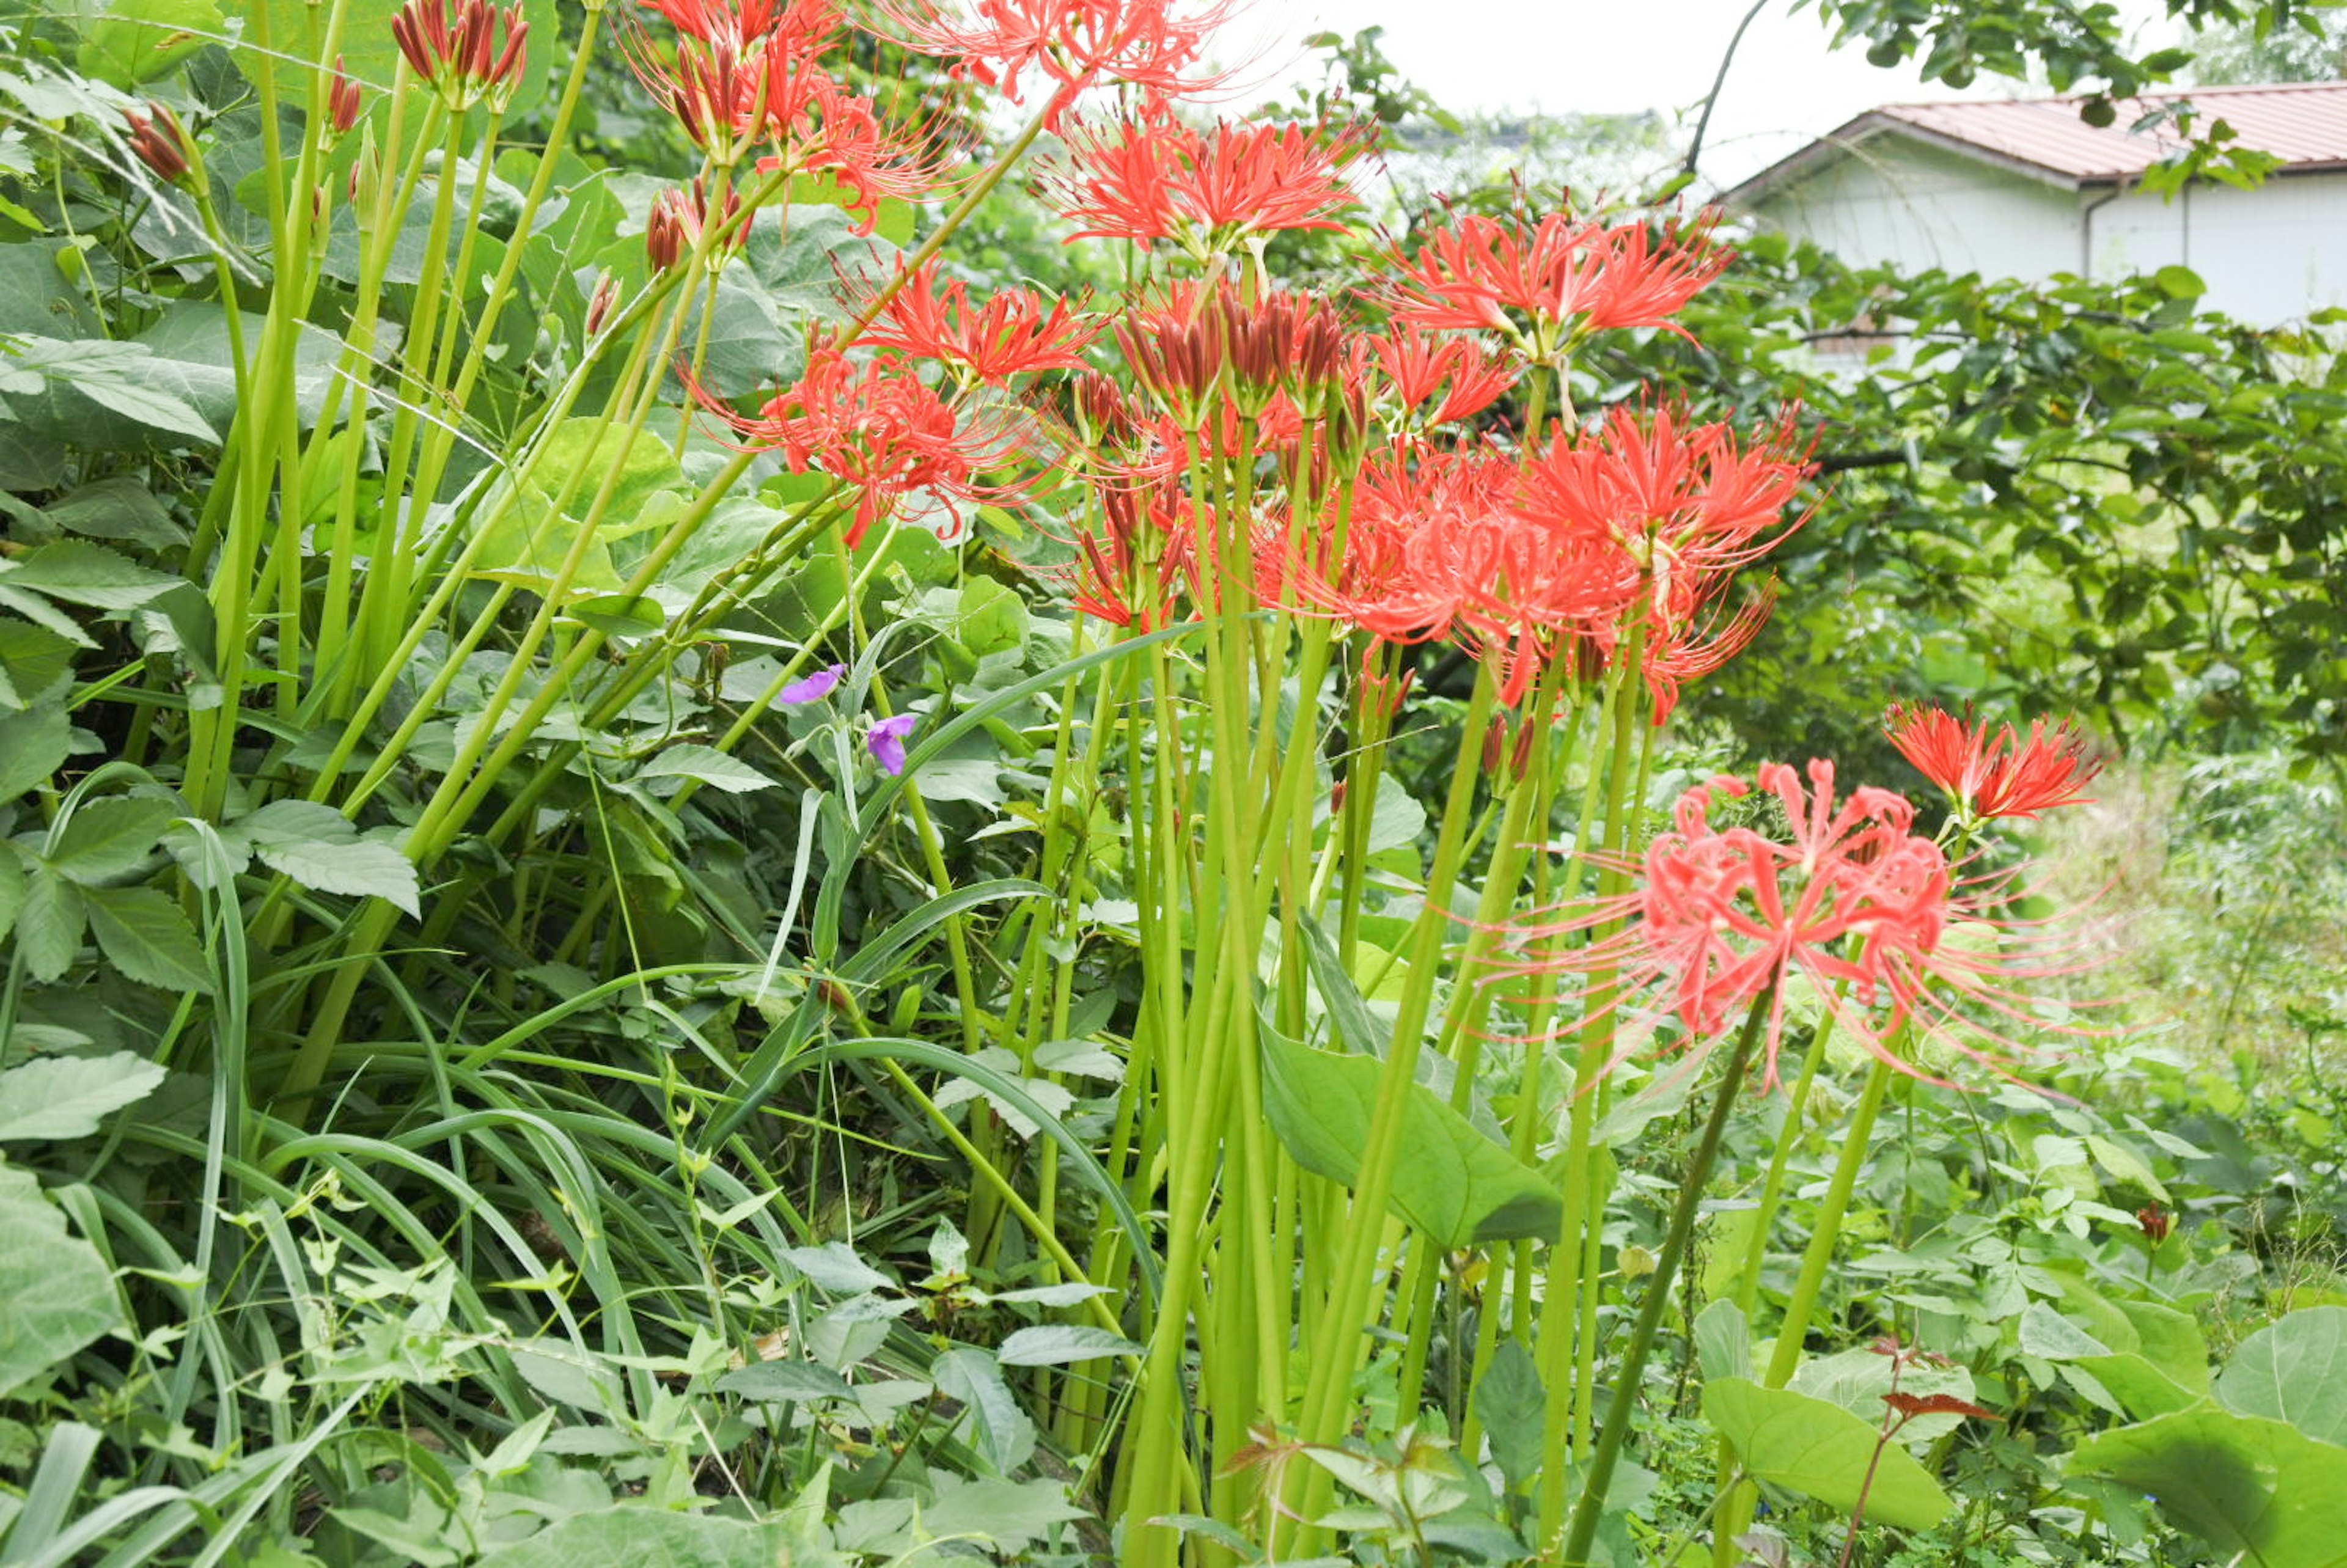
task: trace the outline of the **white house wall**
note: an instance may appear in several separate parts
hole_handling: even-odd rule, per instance
[[[2133,190],[2099,209],[2093,217],[2095,277],[2114,278],[2175,261],[2193,269],[2209,287],[2202,304],[2249,323],[2274,323],[2330,306],[2347,305],[2347,172],[2271,177],[2255,190],[2201,185],[2163,203],[2159,197]]]
[[[2197,272],[2209,287],[2203,305],[2249,322],[2271,324],[2330,306],[2347,306],[2347,171],[2274,176],[2251,191],[2223,186],[2198,186],[2169,201],[2140,190],[2071,190],[1896,135],[1873,137],[1758,199],[1752,210],[1763,222],[1809,239],[1854,264],[1888,263],[1908,272],[1932,268],[2036,281],[2086,270],[2106,281],[2178,262]]]
[[[1888,263],[1908,272],[1935,268],[1993,277],[2039,277],[2079,270],[2082,259],[2075,195],[2066,190],[1901,138],[1871,138],[1806,177],[1764,197],[1755,210],[1767,222],[1811,240],[1854,264]]]

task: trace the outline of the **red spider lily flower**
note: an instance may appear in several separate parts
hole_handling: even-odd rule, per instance
[[[658,195],[647,218],[646,242],[648,258],[656,272],[674,267],[699,244],[712,217],[704,178],[697,176],[690,188],[666,190]],[[743,207],[737,191],[727,190],[721,217],[730,226],[704,259],[712,272],[722,267],[729,255],[746,245],[749,224],[738,221]]]
[[[1938,709],[1893,705],[1885,719],[1886,736],[1918,770],[1954,799],[1964,815],[1975,820],[2035,816],[2048,809],[2088,801],[2080,791],[2104,766],[2087,736],[2066,719],[2049,728],[2043,720],[2033,721],[2025,741],[2007,723],[1992,733],[1988,721],[1956,717]]]
[[[159,102],[149,101],[145,113],[126,109],[123,114],[129,129],[128,147],[145,166],[166,183],[177,183],[190,173],[192,144],[172,109]]]
[[[861,341],[871,346],[895,348],[913,356],[940,360],[966,369],[980,380],[998,383],[1018,374],[1052,369],[1084,369],[1081,352],[1100,329],[1070,313],[1064,301],[1055,301],[1047,313],[1037,292],[1022,287],[997,291],[982,306],[971,307],[965,281],[957,279],[939,283],[938,263],[931,260],[913,273],[888,297],[876,322]]]
[[[1879,1396],[1901,1425],[1916,1417],[1941,1414],[1953,1414],[1992,1420],[2003,1419],[1996,1413],[1971,1401],[1948,1393],[1919,1394],[1893,1390]]]
[[[461,111],[485,100],[500,109],[515,89],[526,63],[527,24],[519,3],[500,9],[487,0],[408,0],[393,17],[392,31],[405,60],[419,77],[433,85],[451,111]],[[501,47],[496,38],[500,23],[505,36]]]
[[[1775,1084],[1786,999],[1782,980],[1805,976],[1842,1029],[1897,1071],[1944,1083],[1892,1047],[1898,1031],[1912,1023],[1931,1039],[2009,1079],[2015,1044],[1965,1010],[1968,1006],[2013,1018],[2027,1017],[2011,982],[2061,972],[2020,941],[2010,954],[1948,939],[1952,927],[1986,925],[1985,906],[2011,894],[2004,878],[1980,888],[1963,886],[1938,844],[1912,832],[1913,807],[1900,794],[1862,786],[1837,805],[1831,763],[1809,763],[1807,788],[1791,767],[1771,764],[1758,770],[1758,788],[1778,797],[1791,827],[1784,843],[1745,826],[1714,828],[1708,818],[1715,797],[1746,794],[1742,781],[1723,778],[1686,792],[1675,807],[1675,828],[1655,837],[1644,856],[1640,887],[1532,932],[1547,935],[1629,922],[1613,935],[1544,963],[1619,975],[1624,989],[1596,1000],[1602,1009],[1631,1005],[1645,987],[1661,986],[1691,1040],[1716,1040],[1740,1009],[1774,988],[1762,1086]]]
[[[1362,340],[1359,354],[1365,368],[1373,364],[1403,407],[1413,410],[1442,395],[1430,422],[1440,425],[1472,416],[1510,390],[1515,382],[1516,369],[1488,352],[1476,339],[1460,336],[1439,337],[1399,323],[1388,333]]]
[[[1331,214],[1357,201],[1341,171],[1372,145],[1373,133],[1360,125],[1339,128],[1222,123],[1204,132],[1162,118],[1118,121],[1105,128],[1071,126],[1064,135],[1069,158],[1045,178],[1068,218],[1081,226],[1068,241],[1088,237],[1126,239],[1142,243],[1175,238],[1200,257],[1225,251],[1245,235],[1287,230],[1342,230]]]
[[[794,151],[804,168],[827,172],[847,193],[846,209],[859,218],[855,232],[869,235],[876,226],[882,200],[920,200],[936,195],[946,183],[945,169],[952,151],[918,128],[886,125],[870,98],[839,87],[825,77],[813,85],[810,99],[814,127]]]
[[[1573,436],[1561,435],[1529,465],[1516,505],[1523,515],[1570,538],[1595,533],[1609,538],[1625,550],[1647,579],[1649,623],[1659,637],[1676,635],[1692,622],[1717,578],[1763,557],[1801,520],[1778,528],[1811,468],[1805,452],[1795,453],[1789,415],[1759,441],[1741,446],[1725,424],[1693,425],[1666,404],[1642,416],[1624,406]]]
[[[1690,227],[1666,221],[1657,241],[1642,219],[1614,227],[1559,211],[1529,224],[1469,213],[1397,265],[1385,288],[1397,320],[1424,328],[1519,331],[1511,310],[1530,318],[1540,333],[1562,329],[1568,339],[1590,330],[1670,324],[1667,318],[1724,270],[1732,254],[1712,243],[1713,219],[1707,216]]]
[[[697,386],[690,388],[698,402],[724,419],[751,448],[776,450],[793,473],[819,472],[839,480],[855,493],[855,508],[844,542],[853,548],[873,522],[892,515],[906,497],[917,490],[972,502],[1000,500],[1010,492],[973,477],[1007,456],[1007,443],[985,431],[963,425],[951,408],[901,362],[887,356],[857,364],[835,352],[817,353],[802,379],[766,402],[755,416],[739,415]]]
[[[1076,536],[1076,563],[1053,573],[1069,582],[1076,610],[1112,625],[1150,632],[1179,620],[1182,589],[1198,592],[1194,529],[1178,508],[1184,504],[1171,484],[1128,477],[1104,480],[1097,486],[1102,524]]]
[[[631,67],[649,92],[673,113],[692,141],[720,168],[738,165],[761,141],[783,138],[808,123],[820,94],[835,87],[820,58],[836,40],[842,25],[827,0],[796,0],[782,12],[762,0],[749,0],[739,9],[715,0],[689,0],[660,5],[680,29],[672,54],[652,44],[640,23],[628,16],[624,36]]]
[[[1055,129],[1083,91],[1095,85],[1117,84],[1139,93],[1154,112],[1177,98],[1209,89],[1223,78],[1200,61],[1209,36],[1230,14],[1228,0],[1219,0],[1178,15],[1179,0],[965,0],[959,5],[926,0],[876,0],[875,8],[903,43],[921,52],[954,58],[954,69],[998,88],[1012,103],[1023,102],[1020,76],[1033,69],[1058,84],[1040,114],[1045,129]]]

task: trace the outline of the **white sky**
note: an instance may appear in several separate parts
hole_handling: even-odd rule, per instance
[[[1227,29],[1230,40],[1255,54],[1276,84],[1305,78],[1300,39],[1318,30],[1353,34],[1373,25],[1386,29],[1380,46],[1404,76],[1426,88],[1446,108],[1471,111],[1623,112],[1654,108],[1690,130],[1726,46],[1751,0],[1253,0]],[[1702,168],[1707,182],[1730,185],[1876,104],[1959,97],[2012,97],[2041,89],[1984,77],[1963,95],[1917,79],[1911,64],[1886,70],[1869,66],[1860,45],[1829,51],[1829,33],[1812,8],[1793,15],[1789,0],[1771,0],[1742,40],[1707,134]],[[2136,21],[2160,10],[2151,0],[2126,0],[2122,12]]]

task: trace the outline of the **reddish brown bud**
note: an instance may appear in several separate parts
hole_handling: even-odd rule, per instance
[[[1507,724],[1504,717],[1493,716],[1484,737],[1481,751],[1481,766],[1486,774],[1496,774],[1506,750],[1508,736]]]
[[[347,133],[356,124],[362,107],[362,91],[358,84],[346,77],[343,56],[335,58],[333,77],[328,90],[329,121],[336,137]]]
[[[599,334],[607,323],[618,298],[618,283],[612,273],[607,268],[600,274],[589,300],[585,319],[585,333],[590,338]]]
[[[2142,1232],[2151,1245],[2156,1246],[2164,1241],[2171,1232],[2173,1222],[2171,1215],[2157,1204],[2147,1204],[2137,1211],[2135,1217]]]
[[[1330,812],[1332,815],[1342,814],[1344,809],[1348,789],[1348,779],[1339,778],[1335,783],[1332,788],[1330,797]]]
[[[1509,757],[1509,770],[1512,777],[1521,782],[1526,775],[1534,738],[1540,727],[1529,718],[1519,724]]]
[[[165,105],[150,100],[144,114],[127,109],[124,116],[130,128],[129,147],[149,169],[166,182],[176,183],[187,177],[190,169],[191,145],[175,114]]]

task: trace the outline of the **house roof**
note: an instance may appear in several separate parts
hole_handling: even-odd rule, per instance
[[[2170,123],[2139,134],[2127,128],[2154,108],[2188,99],[2203,127],[2221,118],[2234,130],[2239,145],[2278,156],[2286,170],[2347,167],[2347,82],[2181,89],[2120,102],[2113,125],[2097,128],[2078,118],[2081,97],[1961,101],[1890,105],[1870,111],[1730,190],[1722,199],[1732,204],[1747,203],[1860,141],[1883,133],[1903,134],[2064,187],[2113,183],[2138,175],[2182,145]]]

